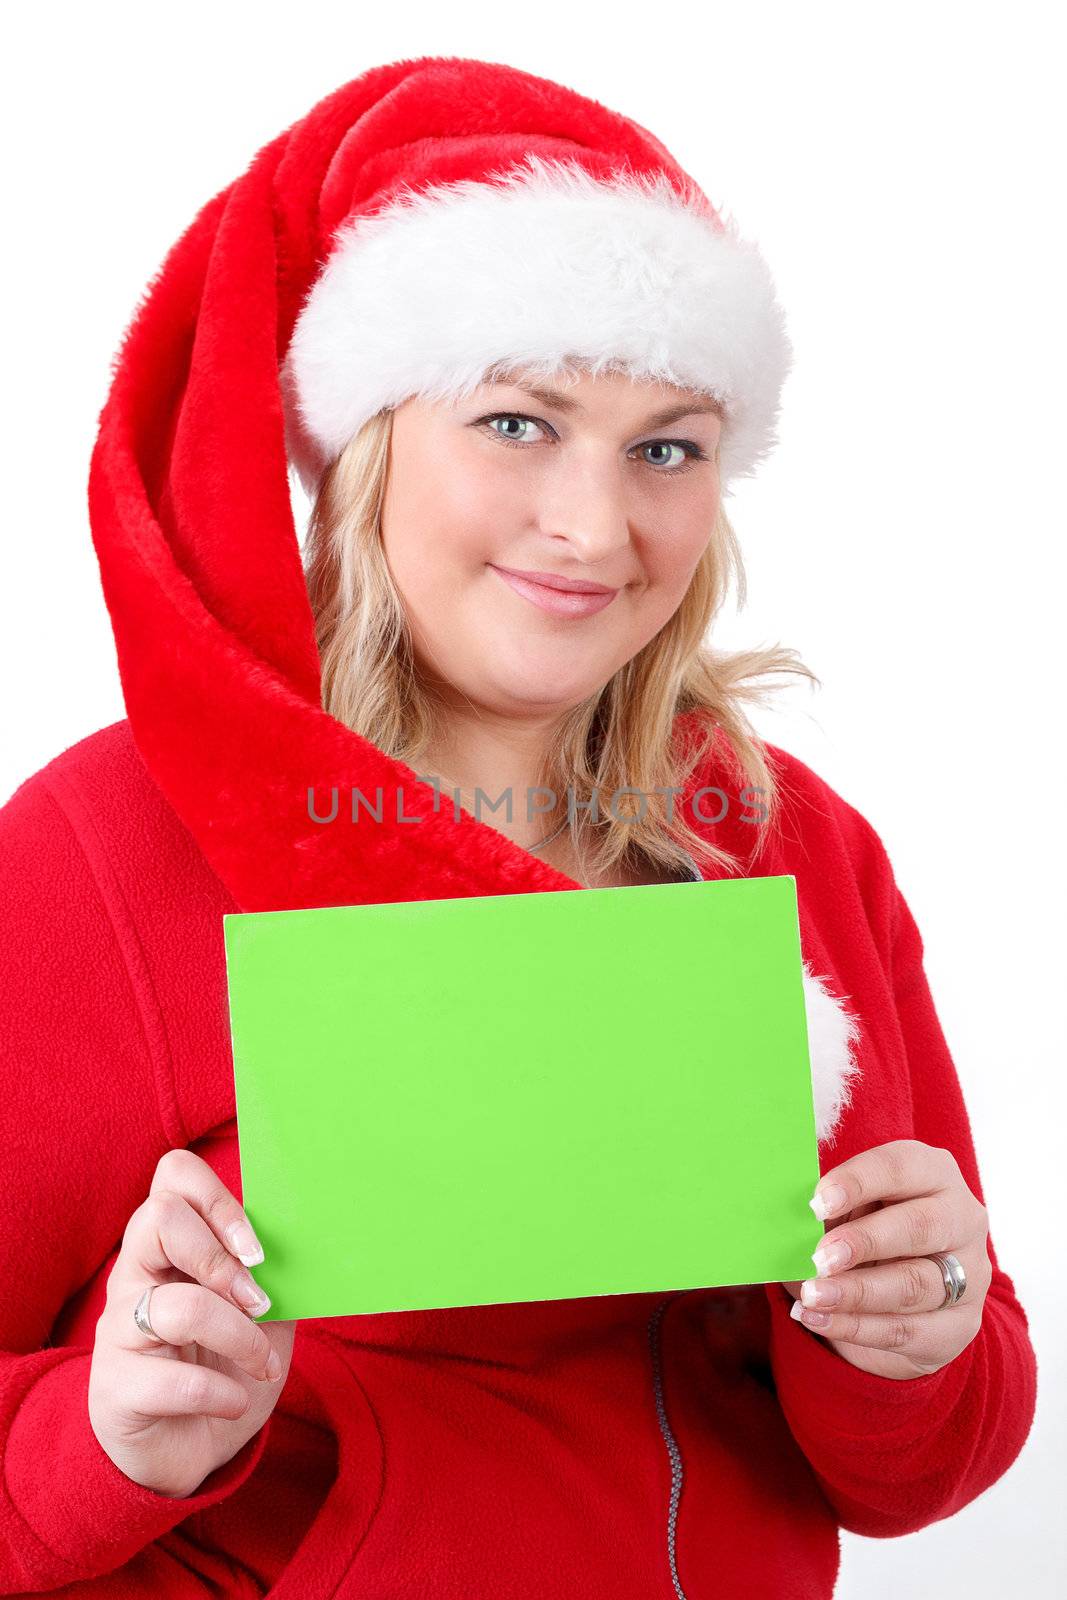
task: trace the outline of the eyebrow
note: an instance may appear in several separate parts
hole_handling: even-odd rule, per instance
[[[491,380],[505,387],[512,387],[528,394],[542,404],[568,414],[580,413],[584,408],[578,401],[556,389],[502,379]],[[687,416],[701,414],[714,414],[722,418],[722,406],[710,396],[706,401],[678,403],[647,418],[644,426],[651,428],[666,426]]]

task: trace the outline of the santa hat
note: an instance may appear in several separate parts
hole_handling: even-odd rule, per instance
[[[774,426],[792,353],[768,268],[755,245],[743,241],[666,151],[633,123],[552,83],[476,62],[441,63],[436,78],[449,97],[448,116],[428,116],[419,126],[445,129],[377,151],[366,180],[367,135],[343,143],[327,183],[341,188],[344,219],[330,237],[327,257],[300,310],[281,371],[289,454],[308,493],[313,496],[323,472],[368,418],[411,397],[457,400],[474,391],[494,364],[533,367],[546,376],[573,362],[704,391],[721,402],[720,476],[723,488],[753,470],[775,443]],[[508,106],[508,125],[475,132],[481,99]],[[531,135],[525,99],[531,99],[552,137]],[[353,191],[351,168],[358,158],[361,180]],[[514,83],[523,95],[500,92]],[[447,102],[433,96],[438,114]]]
[[[322,709],[319,655],[290,494],[290,457],[310,490],[365,418],[414,394],[459,394],[499,361],[624,363],[630,373],[706,389],[723,401],[722,480],[750,471],[768,448],[789,350],[766,270],[652,136],[628,118],[559,85],[506,66],[455,58],[419,58],[375,68],[344,85],[259,151],[247,171],[205,205],[169,253],[136,312],[120,348],[90,465],[90,516],[131,730],[146,767],[242,911],[580,888],[578,884],[464,810],[458,821],[433,786]],[[313,819],[307,796],[336,789],[381,798],[382,824],[325,827]],[[847,1022],[830,1019],[834,1062],[819,1098],[830,1107],[849,1072]]]

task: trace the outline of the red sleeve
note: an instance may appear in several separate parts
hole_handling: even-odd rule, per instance
[[[150,1049],[104,898],[64,812],[39,777],[24,784],[0,811],[0,932],[4,953],[0,983],[0,1339],[0,1593],[40,1592],[113,1571],[167,1530],[236,1489],[253,1470],[264,1448],[269,1424],[190,1498],[157,1496],[125,1476],[100,1446],[89,1421],[87,1395],[91,1349],[52,1344],[51,1331],[64,1305],[109,1259],[133,1210],[146,1196],[156,1159],[168,1145],[161,1125]]]
[[[816,1334],[790,1318],[792,1296],[782,1283],[765,1285],[771,1308],[771,1362],[783,1415],[845,1530],[873,1538],[909,1534],[958,1512],[998,1480],[1017,1458],[1030,1430],[1036,1403],[1036,1363],[1025,1314],[1009,1277],[999,1267],[991,1238],[987,1246],[993,1273],[978,1334],[955,1359],[935,1373],[915,1379],[894,1380],[866,1373],[850,1365]],[[907,1055],[914,1112],[913,1137],[952,1152],[973,1195],[985,1204],[968,1117],[958,1077],[939,1021],[923,965],[923,945],[916,923],[885,862],[894,907],[891,982]]]

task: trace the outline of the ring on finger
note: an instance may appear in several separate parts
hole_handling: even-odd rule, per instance
[[[805,1312],[798,1309],[795,1314],[798,1319],[808,1321],[810,1325],[822,1327],[829,1325],[830,1310],[837,1309],[842,1291],[832,1278],[810,1280],[801,1284],[799,1297]],[[945,1286],[945,1296],[937,1309],[944,1309],[958,1303],[967,1288],[966,1272],[958,1258],[950,1253],[933,1253],[923,1259],[930,1259],[939,1267]],[[889,1264],[885,1262],[883,1275],[888,1276]]]
[[[967,1287],[966,1272],[956,1256],[950,1253],[933,1253],[928,1257],[940,1267],[945,1285],[945,1298],[940,1309],[944,1309],[956,1304],[962,1297]]]
[[[133,1318],[140,1332],[155,1342],[163,1343],[167,1342],[154,1330],[151,1323],[149,1311],[151,1296],[156,1285],[150,1284],[144,1291],[133,1310]]]

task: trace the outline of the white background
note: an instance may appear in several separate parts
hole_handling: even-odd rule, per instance
[[[770,260],[796,349],[775,456],[727,502],[748,562],[750,605],[723,620],[718,639],[795,645],[824,687],[789,686],[756,726],[814,767],[879,829],[925,939],[928,974],[970,1111],[994,1240],[1029,1315],[1041,1372],[1038,1418],[1022,1457],[999,1483],[953,1519],[897,1541],[843,1538],[842,1600],[898,1596],[1051,1596],[1064,1556],[1061,1492],[1052,1486],[1065,1424],[1062,1188],[1063,1065],[1062,647],[1064,365],[1061,70],[1052,6],[711,4],[642,9],[590,4],[411,6],[187,4],[20,9],[7,24],[3,87],[6,512],[0,633],[4,703],[0,801],[52,755],[124,713],[87,519],[84,490],[92,437],[120,336],[151,274],[201,205],[246,168],[257,149],[336,87],[375,64],[431,53],[505,62],[565,83],[649,127]]]

